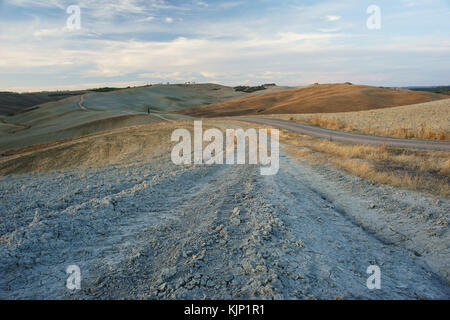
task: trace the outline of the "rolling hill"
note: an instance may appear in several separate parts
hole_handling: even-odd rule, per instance
[[[230,100],[216,104],[187,109],[179,111],[180,114],[198,117],[215,117],[248,115],[281,114],[322,113],[330,113],[359,111],[409,105],[448,98],[448,96],[427,92],[381,88],[368,86],[347,84],[328,84],[320,85],[316,84],[308,86],[243,98]]]
[[[47,102],[58,101],[72,96],[79,95],[85,93],[84,91],[62,91],[60,92],[43,92],[27,93],[5,92],[0,92],[0,115],[12,115],[37,105],[47,103]]]
[[[271,86],[265,90],[249,93],[238,91],[231,87],[213,84],[159,85],[131,88],[102,92],[90,92],[58,101],[54,101],[32,107],[25,112],[20,112],[12,116],[0,116],[0,150],[13,149],[60,140],[66,139],[113,129],[159,122],[166,120],[182,120],[190,117],[172,112],[202,105],[214,104],[239,97],[258,95],[264,92],[275,92],[286,88]]]

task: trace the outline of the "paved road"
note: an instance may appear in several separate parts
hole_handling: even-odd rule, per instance
[[[298,133],[307,135],[318,138],[322,138],[336,141],[355,144],[384,145],[393,147],[410,148],[446,151],[450,151],[450,141],[411,140],[407,139],[392,138],[364,135],[352,133],[331,130],[284,120],[266,118],[252,117],[237,117],[235,118],[224,118],[227,120],[237,120],[273,126],[279,128],[286,129]]]

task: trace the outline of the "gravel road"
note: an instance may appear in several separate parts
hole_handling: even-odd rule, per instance
[[[450,289],[446,275],[449,269],[448,234],[449,202],[410,192],[395,193],[387,187],[344,175],[330,168],[312,167],[281,152],[280,172],[275,176],[261,176],[257,166],[174,166],[169,159],[169,154],[150,162],[132,162],[85,169],[70,169],[54,172],[0,177],[0,293],[2,299],[241,299],[450,299]],[[66,288],[66,267],[77,264],[81,270],[81,290],[73,292]],[[382,273],[382,289],[368,290],[366,269],[371,265],[378,265]],[[408,240],[416,234],[423,234],[434,231],[436,249],[421,246],[421,239]],[[411,202],[420,207],[427,217],[421,225],[409,220]],[[383,227],[383,222],[396,232],[401,225],[405,239],[397,240],[398,234]],[[395,225],[388,217],[396,216]],[[344,183],[347,189],[338,187]]]
[[[291,121],[276,119],[253,117],[239,117],[237,118],[227,118],[230,120],[238,120],[273,126],[279,128],[290,130],[297,133],[304,134],[314,137],[355,144],[382,145],[405,148],[412,148],[432,150],[450,151],[450,141],[436,141],[404,139],[383,137],[372,136],[332,130],[322,128],[314,126],[296,123]]]

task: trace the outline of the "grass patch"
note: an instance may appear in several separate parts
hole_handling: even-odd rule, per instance
[[[311,163],[333,163],[336,167],[353,175],[373,181],[397,187],[446,197],[450,197],[450,153],[442,151],[431,151],[394,148],[383,146],[352,145],[309,137],[284,130],[280,130],[280,140],[286,144],[288,152]]]
[[[363,134],[386,137],[391,137],[409,139],[432,140],[436,140],[443,141],[450,140],[450,134],[442,129],[435,130],[424,126],[416,129],[397,128],[387,129],[373,129],[369,128],[364,130],[361,130],[349,124],[333,119],[321,116],[317,116],[304,120],[309,124],[332,130],[337,130],[349,132],[357,132]]]
[[[411,139],[436,140],[440,140],[442,141],[447,140],[450,138],[448,133],[442,129],[438,130],[434,130],[426,127],[423,127],[415,130],[402,128],[396,128],[392,130],[389,134],[394,137],[397,137]]]
[[[310,118],[308,122],[313,125],[333,130],[356,131],[355,130],[355,128],[351,126],[340,121],[327,118],[319,116]]]

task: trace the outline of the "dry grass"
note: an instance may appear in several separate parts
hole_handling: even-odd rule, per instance
[[[410,139],[435,140],[445,141],[446,140],[450,140],[450,134],[442,129],[432,129],[428,127],[420,127],[416,129],[401,128],[383,129],[373,129],[369,128],[365,130],[360,130],[348,123],[343,122],[339,120],[322,116],[316,116],[305,120],[307,123],[324,128],[334,130],[338,130],[350,132],[355,132],[372,135],[379,136],[392,137]]]
[[[280,115],[265,115],[265,117],[270,117],[310,124],[330,129],[371,135],[412,139],[433,140],[450,140],[450,99],[436,101],[407,106],[356,112],[349,112],[326,114],[302,114]]]
[[[308,122],[313,125],[329,129],[336,130],[350,131],[355,131],[355,128],[352,126],[342,122],[338,120],[327,118],[320,116],[315,116],[315,117],[308,119]]]
[[[68,168],[85,168],[106,165],[119,165],[123,166],[135,163],[152,161],[170,156],[171,149],[174,145],[171,141],[171,136],[173,131],[180,128],[193,130],[193,121],[179,121],[172,123],[161,123],[121,128],[74,138],[7,151],[0,153],[4,157],[0,157],[0,177],[7,175],[42,172],[67,169]],[[209,124],[204,124],[204,130],[211,128]]]
[[[230,116],[284,114],[303,114],[334,113],[369,110],[409,105],[449,98],[448,96],[416,91],[400,90],[358,85],[340,84],[322,84],[293,88],[286,90],[264,94],[256,96],[249,96],[237,99],[228,100],[224,102],[181,110],[179,113],[198,117],[215,117]]]
[[[414,139],[435,140],[449,140],[450,138],[449,134],[445,131],[441,129],[439,130],[434,130],[426,127],[422,127],[415,130],[403,128],[397,128],[392,130],[389,134],[390,136],[410,139]]]
[[[170,134],[177,127],[170,124],[162,123],[156,124],[117,129],[102,133],[84,136],[77,138],[48,143],[5,152],[5,157],[0,158],[0,177],[3,175],[20,174],[32,172],[41,172],[71,168],[83,168],[108,164],[121,164],[133,161],[146,161],[165,155],[170,144]]]
[[[436,151],[410,150],[378,146],[352,145],[320,139],[313,138],[282,130],[280,134],[281,142],[286,143],[288,152],[312,163],[333,163],[336,167],[356,176],[392,186],[448,197],[450,196],[450,152]]]

